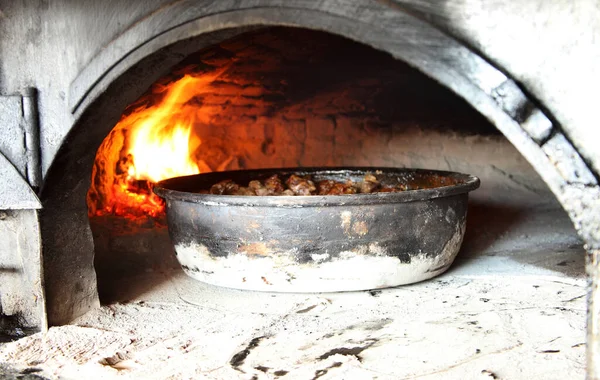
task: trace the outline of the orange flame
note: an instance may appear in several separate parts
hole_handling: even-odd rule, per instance
[[[164,94],[161,100],[153,105],[141,107],[121,119],[104,142],[98,151],[92,184],[88,197],[88,204],[92,203],[89,213],[95,215],[113,214],[134,217],[143,215],[158,216],[164,214],[164,202],[152,192],[152,185],[163,179],[200,173],[200,168],[195,158],[195,153],[202,142],[192,131],[197,118],[198,108],[197,104],[189,104],[194,97],[202,93],[206,84],[215,80],[224,70],[208,75],[187,74],[180,79],[157,89]],[[123,133],[123,146],[112,140],[116,139],[115,131]],[[94,210],[94,202],[101,205]],[[110,174],[114,174],[114,179],[110,179]],[[112,181],[112,186],[105,184]]]
[[[131,115],[121,122],[127,122],[130,116],[135,119],[135,127],[130,129],[130,145],[128,151],[134,158],[134,165],[130,167],[129,175],[138,180],[147,180],[155,182],[172,177],[199,173],[199,168],[193,157],[194,150],[200,145],[200,140],[192,134],[193,118],[186,114],[184,104],[190,100],[196,93],[194,89],[198,84],[199,79],[186,74],[186,76],[169,86],[168,92],[162,102],[158,105]]]

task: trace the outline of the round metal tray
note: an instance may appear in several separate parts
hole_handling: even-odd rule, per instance
[[[269,169],[220,172],[173,178],[159,182],[154,189],[155,193],[165,199],[169,232],[179,261],[187,275],[204,282],[232,288],[282,292],[323,292],[361,290],[390,287],[421,281],[442,273],[449,268],[459,250],[465,230],[468,193],[479,186],[479,179],[470,175],[441,171],[387,168],[298,168],[294,169]],[[368,171],[375,174],[384,185],[402,183],[417,189],[394,193],[312,196],[244,196],[201,194],[197,192],[228,178],[244,186],[251,180],[266,178],[271,175],[310,174],[316,181],[326,179],[360,181]]]

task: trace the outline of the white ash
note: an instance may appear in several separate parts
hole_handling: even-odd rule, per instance
[[[447,270],[457,254],[462,238],[462,230],[460,226],[440,254],[432,258],[425,251],[411,256],[411,263],[403,263],[397,257],[388,256],[385,249],[376,243],[361,245],[350,251],[339,252],[338,257],[329,261],[324,261],[328,253],[319,254],[313,263],[299,263],[295,260],[293,251],[284,253],[258,257],[243,253],[231,253],[226,257],[218,257],[212,256],[206,246],[199,243],[179,244],[175,246],[179,262],[186,268],[186,273],[195,279],[215,285],[235,288],[266,291],[291,292],[308,292],[347,291],[385,288],[422,281],[433,277]]]

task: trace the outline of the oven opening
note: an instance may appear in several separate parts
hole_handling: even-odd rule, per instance
[[[416,359],[433,347],[417,340],[434,341],[431,334],[470,353],[522,350],[519,339],[534,331],[526,323],[510,329],[503,324],[512,319],[554,319],[543,309],[561,299],[578,299],[585,278],[582,246],[565,212],[540,177],[502,134],[458,96],[393,56],[353,41],[323,32],[292,28],[276,27],[251,31],[194,53],[169,70],[126,109],[97,151],[87,198],[88,213],[94,241],[94,261],[100,299],[121,317],[143,322],[151,313],[131,311],[141,305],[176,310],[182,322],[168,319],[172,330],[184,323],[196,325],[190,305],[208,310],[203,318],[213,321],[221,311],[273,318],[284,310],[298,316],[312,315],[324,321],[345,326],[338,339],[323,331],[324,341],[353,340],[350,314],[335,316],[335,307],[365,309],[355,317],[361,320],[358,334],[369,339],[363,349],[387,346],[386,334],[398,334],[400,320],[369,324],[376,303],[379,315],[399,313],[399,301],[415,336],[416,351],[406,354]],[[459,254],[445,275],[405,287],[354,293],[298,295],[238,291],[201,283],[186,276],[177,260],[167,226],[164,201],[151,191],[156,182],[176,176],[235,170],[319,167],[324,166],[418,168],[468,173],[481,178],[481,187],[470,194],[465,234]],[[572,317],[569,327],[557,319],[546,323],[562,331],[561,345],[576,344],[584,325],[583,314]],[[256,339],[267,350],[278,342],[267,330],[294,329],[309,322],[292,319],[264,329],[268,334]],[[458,317],[446,327],[424,325],[422,319],[440,310],[456,310]],[[308,345],[307,338],[287,331],[280,336],[293,342],[294,349]],[[259,371],[248,366],[263,359],[254,357],[245,364],[231,359],[231,366],[249,373]],[[76,322],[92,326],[104,311],[93,311]],[[480,330],[488,332],[490,344],[479,347],[474,339]],[[444,359],[433,364],[419,360],[415,373],[443,365]],[[488,310],[491,303],[504,311],[497,315]],[[554,350],[536,340],[539,350]],[[410,297],[415,291],[423,294],[417,301]],[[536,315],[518,310],[540,310]],[[568,310],[552,309],[565,316]],[[313,359],[323,355],[310,351]]]
[[[356,166],[437,169],[473,174],[482,179],[481,189],[471,193],[466,236],[455,269],[486,254],[531,250],[540,251],[550,246],[579,252],[579,243],[559,205],[540,178],[503,136],[486,120],[461,99],[414,69],[385,53],[341,37],[318,31],[277,27],[246,33],[190,55],[153,84],[138,100],[128,106],[117,124],[104,140],[97,152],[87,201],[96,252],[95,264],[101,301],[108,302],[127,300],[151,289],[166,278],[181,271],[167,229],[164,200],[153,193],[152,188],[158,181],[172,177],[220,171],[249,169]],[[566,267],[582,271],[581,256]]]
[[[190,55],[160,79],[129,107],[98,149],[87,199],[96,252],[95,263],[101,298],[107,302],[120,298],[114,279],[179,269],[166,226],[164,201],[152,192],[154,183],[171,177],[228,170],[271,168],[331,167],[400,167],[450,170],[468,173],[481,172],[466,158],[475,151],[461,147],[469,140],[478,140],[494,149],[506,149],[518,157],[498,131],[463,101],[425,76],[387,54],[344,38],[322,32],[290,28],[271,28],[245,34]],[[513,162],[527,168],[523,162]]]

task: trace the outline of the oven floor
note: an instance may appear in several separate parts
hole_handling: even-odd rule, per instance
[[[309,379],[552,379],[583,378],[585,371],[585,294],[584,253],[570,225],[551,211],[519,220],[519,225],[499,231],[494,239],[478,235],[475,227],[452,268],[446,273],[430,281],[386,290],[329,294],[282,294],[247,292],[214,287],[194,281],[180,271],[144,273],[115,282],[121,301],[92,311],[67,326],[51,328],[46,335],[38,334],[0,346],[0,362],[10,362],[11,369],[0,369],[0,374],[31,372],[43,377],[80,378],[106,378]]]

